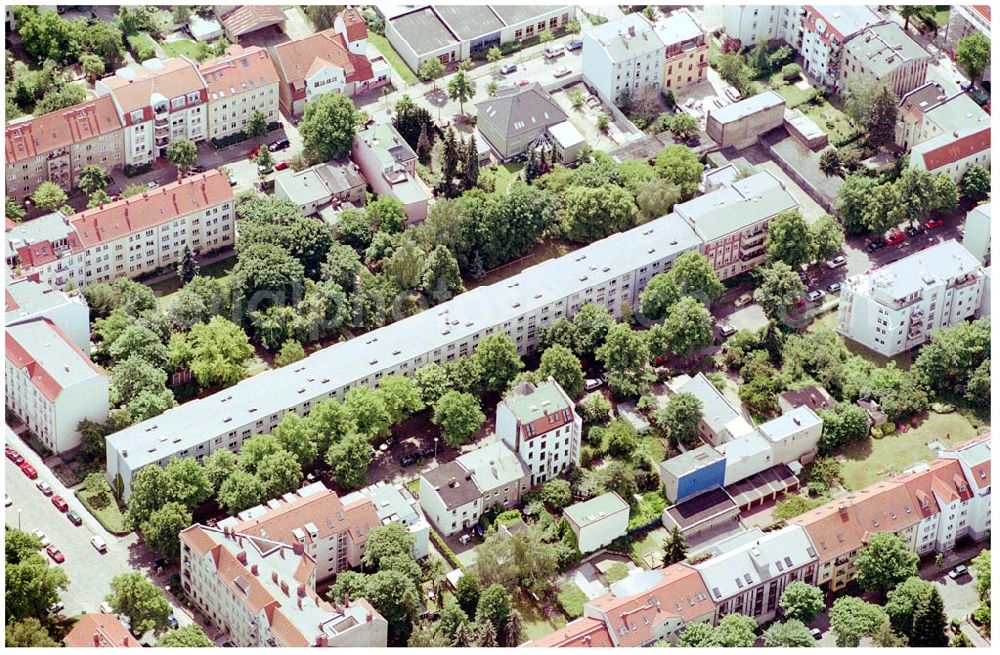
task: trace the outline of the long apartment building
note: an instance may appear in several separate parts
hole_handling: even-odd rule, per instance
[[[64,289],[68,286],[83,287],[94,283],[111,281],[122,276],[132,278],[178,263],[186,245],[198,254],[233,246],[235,239],[235,206],[232,190],[225,175],[216,169],[141,194],[88,209],[68,217],[55,213],[7,229],[7,263],[19,275],[29,276],[56,289]]]
[[[207,103],[207,126],[206,139],[220,138],[242,131],[256,111],[263,114],[269,123],[279,121],[279,75],[266,49],[257,46],[247,47],[232,45],[223,56],[203,62],[198,69],[206,85]]]
[[[386,647],[388,623],[365,599],[358,599],[345,605],[328,603],[316,593],[316,563],[299,542],[289,545],[264,537],[243,535],[229,528],[210,527],[196,524],[180,532],[181,551],[180,566],[181,583],[185,594],[203,614],[224,631],[229,641],[239,648]]]
[[[96,98],[70,107],[36,117],[27,117],[13,121],[5,127],[5,167],[6,195],[17,202],[24,202],[42,182],[53,182],[68,192],[77,187],[80,174],[86,165],[99,165],[106,173],[123,166],[125,161],[123,124],[110,98]]]
[[[342,571],[360,566],[369,531],[382,525],[371,500],[366,497],[358,498],[347,504],[321,482],[317,482],[272,500],[219,522],[218,526],[241,535],[264,538],[289,546],[299,545],[315,564],[316,582],[323,582]]]
[[[731,183],[717,190],[676,206],[673,210],[696,231],[703,243],[703,251],[720,279],[724,280],[761,266],[764,261],[765,245],[768,223],[781,212],[798,208],[798,204],[782,183],[769,172],[764,171]]]
[[[575,404],[553,378],[549,377],[546,381],[535,384],[526,382],[517,386],[497,405],[496,420],[496,433],[499,439],[521,458],[530,471],[532,487],[558,476],[570,466],[579,466],[581,446],[582,420],[575,411]]]
[[[89,308],[80,291],[67,292],[55,289],[25,277],[14,279],[9,268],[5,267],[5,318],[4,325],[8,327],[42,318],[48,319],[57,327],[84,353],[90,353],[90,333]]]
[[[757,528],[715,543],[707,558],[694,565],[680,563],[652,571],[638,571],[610,586],[610,592],[584,603],[584,616],[549,634],[524,645],[538,647],[647,647],[662,639],[674,644],[686,625],[697,622],[715,625],[727,614],[742,613],[764,624],[775,617],[782,592],[790,582],[798,580],[835,593],[855,578],[854,561],[872,533],[891,532],[901,537],[912,551],[922,555],[950,550],[958,538],[986,539],[990,534],[990,436],[989,432],[941,453],[937,460],[914,467],[910,472],[876,484],[791,519],[789,525],[766,533]]]
[[[41,317],[7,326],[5,332],[5,408],[17,416],[45,447],[59,454],[80,445],[81,437],[77,427],[81,420],[106,421],[109,413],[109,385],[107,375],[58,327],[48,318]]]
[[[539,330],[562,317],[570,318],[588,301],[605,306],[616,318],[625,304],[635,305],[641,291],[652,277],[669,269],[680,254],[702,247],[698,235],[679,216],[671,214],[530,268],[495,284],[479,287],[428,310],[319,351],[294,364],[254,376],[216,394],[189,402],[110,436],[107,441],[107,473],[113,484],[119,477],[126,496],[130,493],[131,479],[137,470],[151,464],[165,465],[174,456],[204,457],[223,447],[235,451],[252,434],[269,433],[285,413],[309,414],[310,408],[328,398],[342,399],[348,390],[359,386],[376,386],[383,377],[394,373],[411,374],[424,364],[444,362],[471,355],[482,337],[502,333],[510,337],[522,356],[536,351]]]
[[[986,276],[980,262],[960,244],[953,239],[935,245],[868,273],[853,276],[847,279],[842,288],[835,331],[889,358],[926,342],[934,330],[953,325],[976,315],[982,304]]]

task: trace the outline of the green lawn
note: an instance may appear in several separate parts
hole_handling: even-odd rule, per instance
[[[793,83],[789,83],[778,86],[772,86],[771,88],[785,99],[788,108],[795,108],[809,101],[813,96],[814,91],[813,87],[799,88]],[[780,79],[780,74],[776,74],[772,78],[772,85],[776,79]]]
[[[373,44],[386,59],[397,74],[408,84],[415,84],[419,82],[418,78],[402,59],[384,36],[369,31],[368,36],[369,41]]]
[[[125,528],[123,515],[114,499],[105,507],[100,509],[96,509],[90,504],[91,494],[82,489],[76,492],[78,498],[97,519],[105,529],[114,534],[123,535],[129,531]]]
[[[798,108],[808,116],[823,130],[829,135],[831,141],[848,137],[854,132],[854,128],[850,125],[848,117],[841,111],[832,106],[829,102],[824,101],[821,105],[806,104]]]
[[[637,541],[633,542],[631,555],[634,562],[641,563],[645,566],[645,557],[650,553],[654,553],[661,550],[664,537],[661,530],[653,529],[646,535],[642,541]]]
[[[140,32],[138,33],[127,37],[128,45],[135,55],[145,47],[151,48],[155,54],[155,42],[146,32]]]
[[[173,295],[182,287],[180,279],[175,275],[166,280],[148,285],[157,297],[161,309],[166,309],[172,300]],[[200,268],[199,275],[215,278],[226,278],[236,263],[236,257],[233,256]]]
[[[898,473],[916,463],[933,459],[936,455],[926,446],[928,442],[936,440],[948,445],[958,444],[976,436],[976,430],[967,418],[958,413],[939,414],[930,411],[928,417],[918,428],[911,428],[905,433],[897,432],[880,439],[870,439],[850,444],[838,453],[845,460],[842,467],[843,486],[849,490],[858,490]]]
[[[520,594],[516,594],[514,605],[520,612],[523,620],[524,636],[526,640],[533,640],[546,635],[566,625],[566,620],[561,614],[550,619],[544,615],[542,610],[534,603],[524,599]]]
[[[560,587],[558,595],[558,601],[560,606],[567,615],[574,619],[582,616],[584,609],[584,605],[588,600],[586,595],[574,582],[568,581]]]
[[[646,458],[656,466],[661,462],[667,458],[667,448],[664,441],[654,429],[648,433],[640,437],[639,445],[636,451],[639,455]]]
[[[406,487],[415,497],[418,495],[419,491],[420,482],[419,477],[406,483]]]
[[[209,55],[206,45],[192,40],[185,39],[171,42],[165,42],[161,45],[168,57],[186,56],[196,61],[200,61]]]

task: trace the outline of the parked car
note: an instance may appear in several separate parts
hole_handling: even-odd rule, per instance
[[[52,504],[61,512],[67,512],[69,508],[67,503],[62,497],[58,495],[54,495],[51,499]]]
[[[106,553],[108,549],[108,545],[102,538],[98,536],[93,536],[90,541],[91,545],[100,553]]]
[[[834,282],[827,286],[826,290],[830,293],[838,293],[841,289],[843,285],[839,282]]]
[[[68,520],[75,526],[82,526],[82,519],[78,513],[74,510],[69,510],[66,515]]]
[[[427,459],[433,459],[436,455],[436,448],[433,446],[424,447],[420,452],[421,457]]]
[[[34,536],[39,539],[43,547],[48,546],[50,542],[44,532],[40,529],[35,529],[30,533]]]
[[[921,235],[926,232],[924,228],[919,226],[908,226],[904,231],[908,236],[912,237],[916,237]]]
[[[744,293],[737,298],[734,302],[735,307],[742,307],[752,302],[753,299],[751,293]]]
[[[719,334],[723,337],[728,337],[735,333],[737,330],[732,324],[727,321],[719,321],[717,324]]]
[[[30,479],[37,479],[38,475],[36,470],[29,462],[23,462],[20,464],[20,468],[25,475]]]
[[[822,299],[826,294],[823,290],[818,289],[812,291],[807,294],[807,300],[810,302],[816,302]]]
[[[259,145],[248,151],[247,155],[248,159],[252,159],[257,155],[261,145]]]
[[[147,188],[151,190],[159,187],[159,183],[155,180],[147,182]]]
[[[14,449],[9,446],[5,446],[5,453],[7,458],[18,463],[16,460],[17,457],[20,457],[19,453]]]
[[[885,242],[880,238],[876,238],[869,241],[867,245],[867,250],[870,252],[874,252],[881,249],[885,247]]]
[[[579,50],[583,48],[583,43],[582,39],[573,39],[567,46],[567,50],[572,51]]]
[[[565,49],[563,45],[559,44],[550,44],[545,47],[544,51],[544,55],[546,59],[552,59],[557,58],[565,54]]]
[[[279,171],[289,168],[290,164],[290,160],[282,160],[278,161],[274,167],[274,169]]]
[[[198,174],[206,172],[207,168],[201,165],[194,165],[189,169],[192,174]]]
[[[932,230],[937,229],[943,226],[943,220],[939,219],[930,219],[924,223],[924,227],[928,230]]]
[[[556,78],[560,78],[570,74],[570,69],[563,65],[559,65],[561,66],[556,67],[552,74]]]
[[[46,496],[50,496],[54,493],[51,487],[47,482],[43,481],[36,482],[36,487]]]
[[[46,546],[46,552],[51,559],[57,563],[62,563],[65,561],[65,557],[58,548],[53,545]]]
[[[834,258],[826,262],[825,265],[830,269],[835,269],[844,266],[847,262],[846,257],[841,255]]]
[[[172,629],[177,629],[179,626],[178,622],[174,614],[170,613],[167,618],[168,623]]]
[[[739,91],[735,87],[731,86],[725,89],[725,94],[730,100],[734,102],[738,102],[742,97]]]
[[[585,390],[592,391],[600,387],[604,383],[599,379],[594,378],[585,380]]]
[[[517,81],[517,85],[522,87],[527,85],[531,83],[526,79],[522,79]]]
[[[414,464],[420,460],[420,452],[412,452],[404,455],[399,459],[401,467],[408,467]]]
[[[233,187],[237,186],[238,182],[235,180],[231,180],[233,179],[229,180],[229,184],[232,188]]]
[[[818,628],[813,627],[810,631],[811,635],[813,636],[814,640],[820,640],[822,637],[822,631]]]
[[[897,245],[902,244],[905,239],[905,234],[897,230],[890,232],[885,238],[885,243],[888,245]]]
[[[268,144],[269,151],[273,152],[286,149],[290,147],[290,142],[286,139],[282,138],[274,141]]]
[[[65,608],[65,604],[61,601],[59,601],[50,606],[48,610],[50,614],[57,614],[61,612]]]
[[[507,75],[514,72],[518,70],[516,63],[509,62],[500,66],[500,74]]]
[[[968,569],[966,565],[959,565],[950,571],[948,574],[949,577],[954,580],[964,575],[968,574]]]
[[[100,604],[100,611],[105,614],[113,614],[114,612],[110,605],[107,601],[102,601]]]

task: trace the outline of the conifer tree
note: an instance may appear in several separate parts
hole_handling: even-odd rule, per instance
[[[178,265],[178,276],[182,284],[186,284],[199,274],[199,267],[189,246],[185,244],[181,260]]]

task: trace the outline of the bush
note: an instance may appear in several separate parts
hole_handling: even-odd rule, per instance
[[[942,402],[935,402],[930,405],[933,412],[940,414],[946,414],[954,412],[955,408],[953,404]]]
[[[877,440],[883,438],[884,434],[882,426],[877,426],[871,428],[870,434],[871,438]]]
[[[564,614],[571,620],[581,617],[583,615],[584,605],[588,599],[584,592],[580,590],[577,585],[572,583],[566,588],[561,590],[558,595],[557,600]]]
[[[797,78],[801,75],[802,69],[800,65],[795,63],[791,63],[782,67],[780,74],[782,80],[791,81]]]
[[[983,604],[973,612],[971,616],[972,620],[978,625],[982,626],[989,632],[991,621],[991,609],[989,604]]]
[[[433,529],[428,530],[437,550],[444,558],[453,569],[457,569],[464,570],[464,566],[437,531]]]
[[[786,499],[778,503],[773,511],[772,515],[775,520],[786,520],[810,510],[820,505],[825,501],[821,498],[810,498],[800,495],[786,496]]]
[[[662,513],[668,504],[664,492],[660,489],[643,494],[640,500],[632,509],[628,524],[628,530],[634,530],[644,527],[652,521],[660,519]]]
[[[133,177],[144,174],[152,169],[153,163],[152,162],[136,166],[127,163],[123,169],[123,171],[126,177]]]
[[[629,570],[628,566],[621,562],[617,562],[610,567],[605,574],[605,578],[608,584],[613,584],[624,579],[628,576]]]
[[[510,525],[522,520],[520,509],[510,509],[512,510],[507,510],[499,514],[494,521],[495,526],[506,525]]]
[[[588,446],[583,446],[581,450],[580,462],[581,468],[588,468],[591,464],[594,458],[594,454],[592,448]]]

